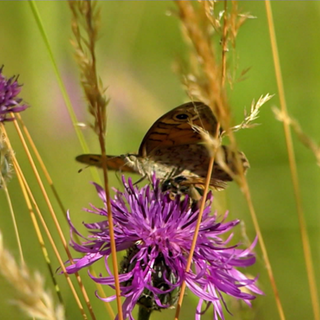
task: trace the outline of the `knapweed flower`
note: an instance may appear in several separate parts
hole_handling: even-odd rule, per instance
[[[217,214],[210,215],[211,205],[213,198],[209,193],[207,200],[207,205],[204,211],[194,254],[192,260],[192,267],[189,273],[185,271],[199,212],[198,206],[191,206],[187,196],[182,201],[179,195],[174,198],[168,193],[162,193],[160,182],[153,177],[152,186],[145,186],[140,189],[129,179],[127,183],[123,177],[124,192],[118,191],[111,202],[114,225],[115,240],[117,251],[127,250],[127,254],[121,264],[120,280],[121,294],[125,299],[123,306],[123,311],[125,318],[133,319],[132,311],[136,304],[151,311],[170,307],[174,304],[179,293],[179,288],[184,280],[192,293],[199,297],[199,302],[195,315],[195,319],[200,319],[203,313],[202,304],[207,311],[209,304],[213,305],[214,319],[224,319],[222,307],[225,303],[223,293],[244,301],[250,305],[250,301],[255,298],[249,291],[259,294],[263,293],[255,286],[256,279],[249,279],[235,268],[251,266],[255,261],[255,257],[251,252],[256,240],[250,248],[242,250],[237,245],[227,246],[231,239],[232,234],[224,241],[220,236],[229,231],[238,224],[238,220],[227,222],[223,221],[217,222]],[[96,282],[114,288],[114,278],[108,265],[111,252],[110,245],[110,239],[107,219],[94,223],[84,223],[90,234],[86,237],[82,236],[75,228],[68,217],[72,232],[76,233],[85,240],[79,245],[72,239],[71,244],[75,250],[86,254],[82,258],[74,259],[74,264],[67,266],[67,273],[74,273],[100,259],[104,257],[107,277],[95,277],[90,274],[91,278]],[[90,209],[83,210],[102,216],[108,215],[104,190],[99,185],[94,184],[99,196],[104,203],[104,208],[98,208],[92,205]],[[106,301],[112,301],[116,296],[100,299]]]
[[[22,85],[18,85],[18,76],[14,76],[8,79],[2,74],[3,66],[0,69],[0,122],[11,121],[15,118],[8,116],[11,113],[15,113],[20,112],[26,109],[27,105],[22,103],[22,99],[17,97],[20,92]]]

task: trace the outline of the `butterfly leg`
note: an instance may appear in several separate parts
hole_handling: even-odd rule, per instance
[[[143,176],[134,183],[133,185],[136,185],[141,182],[147,178],[147,175],[145,175]]]

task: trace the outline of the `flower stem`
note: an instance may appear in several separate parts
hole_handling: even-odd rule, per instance
[[[150,310],[144,307],[139,305],[138,320],[149,320],[152,310]]]

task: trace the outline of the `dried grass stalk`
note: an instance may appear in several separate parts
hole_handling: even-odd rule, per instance
[[[230,10],[226,10],[226,5],[222,8],[217,2],[205,0],[197,2],[193,1],[175,1],[179,10],[178,14],[180,19],[183,33],[185,40],[190,46],[188,63],[180,64],[176,66],[176,72],[181,76],[181,80],[185,87],[190,98],[202,101],[210,106],[218,120],[224,129],[228,130],[230,126],[231,118],[230,112],[226,97],[224,86],[226,77],[232,79],[226,72],[226,54],[230,51],[229,47],[235,47],[235,39],[238,33],[239,29],[248,18],[253,18],[248,13],[239,13],[237,2],[235,1],[228,2],[231,6]],[[221,50],[221,55],[216,49]]]
[[[98,39],[98,35],[100,20],[100,11],[97,6],[97,3],[93,1],[68,1],[72,14],[72,29],[74,36],[74,40],[70,40],[75,50],[75,54],[76,60],[80,69],[80,79],[88,105],[88,111],[94,118],[94,122],[91,126],[97,134],[104,134],[106,130],[106,108],[109,101],[105,95],[106,88],[103,85],[102,80],[97,76],[95,49],[96,43]]]

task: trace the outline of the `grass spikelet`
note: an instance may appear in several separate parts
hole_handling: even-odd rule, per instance
[[[232,127],[231,130],[235,132],[240,130],[242,129],[251,128],[257,125],[258,124],[253,124],[252,122],[258,118],[260,110],[261,107],[275,95],[266,94],[265,96],[260,96],[256,103],[253,99],[251,106],[249,115],[245,109],[244,116],[244,120],[238,125]],[[222,136],[224,133],[223,131]]]
[[[70,40],[75,50],[75,55],[80,71],[80,79],[88,105],[88,111],[94,118],[94,124],[91,125],[95,132],[98,134],[106,131],[106,108],[109,101],[105,95],[106,88],[104,88],[102,81],[97,75],[96,66],[95,46],[98,39],[98,35],[100,19],[100,11],[97,6],[97,3],[92,1],[68,1],[72,14],[72,29],[74,36],[74,40]]]
[[[223,125],[227,122],[225,118],[221,116],[226,113],[224,106],[224,93],[223,95],[220,79],[221,69],[218,67],[216,55],[215,51],[210,41],[211,33],[208,27],[210,21],[206,19],[202,19],[204,10],[201,6],[188,1],[175,1],[179,10],[179,17],[182,24],[183,33],[188,43],[192,44],[194,50],[190,50],[190,62],[188,74],[183,75],[187,88],[189,87],[188,80],[192,80],[192,86],[197,88],[200,100],[208,104],[213,110],[215,114]],[[215,26],[219,26],[220,22],[216,18],[215,22]],[[203,22],[203,20],[207,21],[207,23]]]
[[[16,299],[12,302],[19,306],[20,309],[31,317],[48,320],[61,320],[65,319],[63,306],[59,305],[55,307],[51,294],[45,291],[43,277],[37,272],[32,275],[25,264],[18,266],[14,258],[9,251],[4,248],[2,239],[2,235],[0,232],[0,272],[2,275],[14,289],[16,292]]]
[[[315,143],[302,129],[298,121],[290,116],[279,109],[274,107],[272,109],[275,115],[276,119],[280,121],[280,122],[284,122],[292,127],[293,130],[296,134],[298,138],[302,143],[305,146],[312,151],[312,152],[315,156],[316,157],[317,165],[320,166],[320,146]]]
[[[248,19],[255,19],[256,17],[247,12],[248,13],[240,12],[238,4],[238,1],[231,1],[231,7],[229,17],[229,22],[228,26],[229,30],[229,35],[230,35],[229,39],[233,47],[234,48],[235,48],[235,44],[236,38],[240,29],[243,25]]]
[[[238,33],[239,29],[248,18],[252,18],[252,16],[246,13],[239,13],[236,0],[231,2],[231,9],[227,10],[226,1],[223,9],[213,1],[199,1],[199,4],[188,1],[175,1],[179,9],[179,17],[182,25],[182,29],[185,40],[190,46],[189,61],[186,65],[179,64],[176,68],[177,73],[180,74],[181,80],[191,98],[203,101],[211,107],[222,126],[226,130],[230,127],[231,117],[229,107],[227,103],[224,85],[226,78],[231,79],[227,74],[226,66],[227,66],[226,60],[230,45],[235,48],[235,40]],[[221,47],[221,55],[217,48]]]

